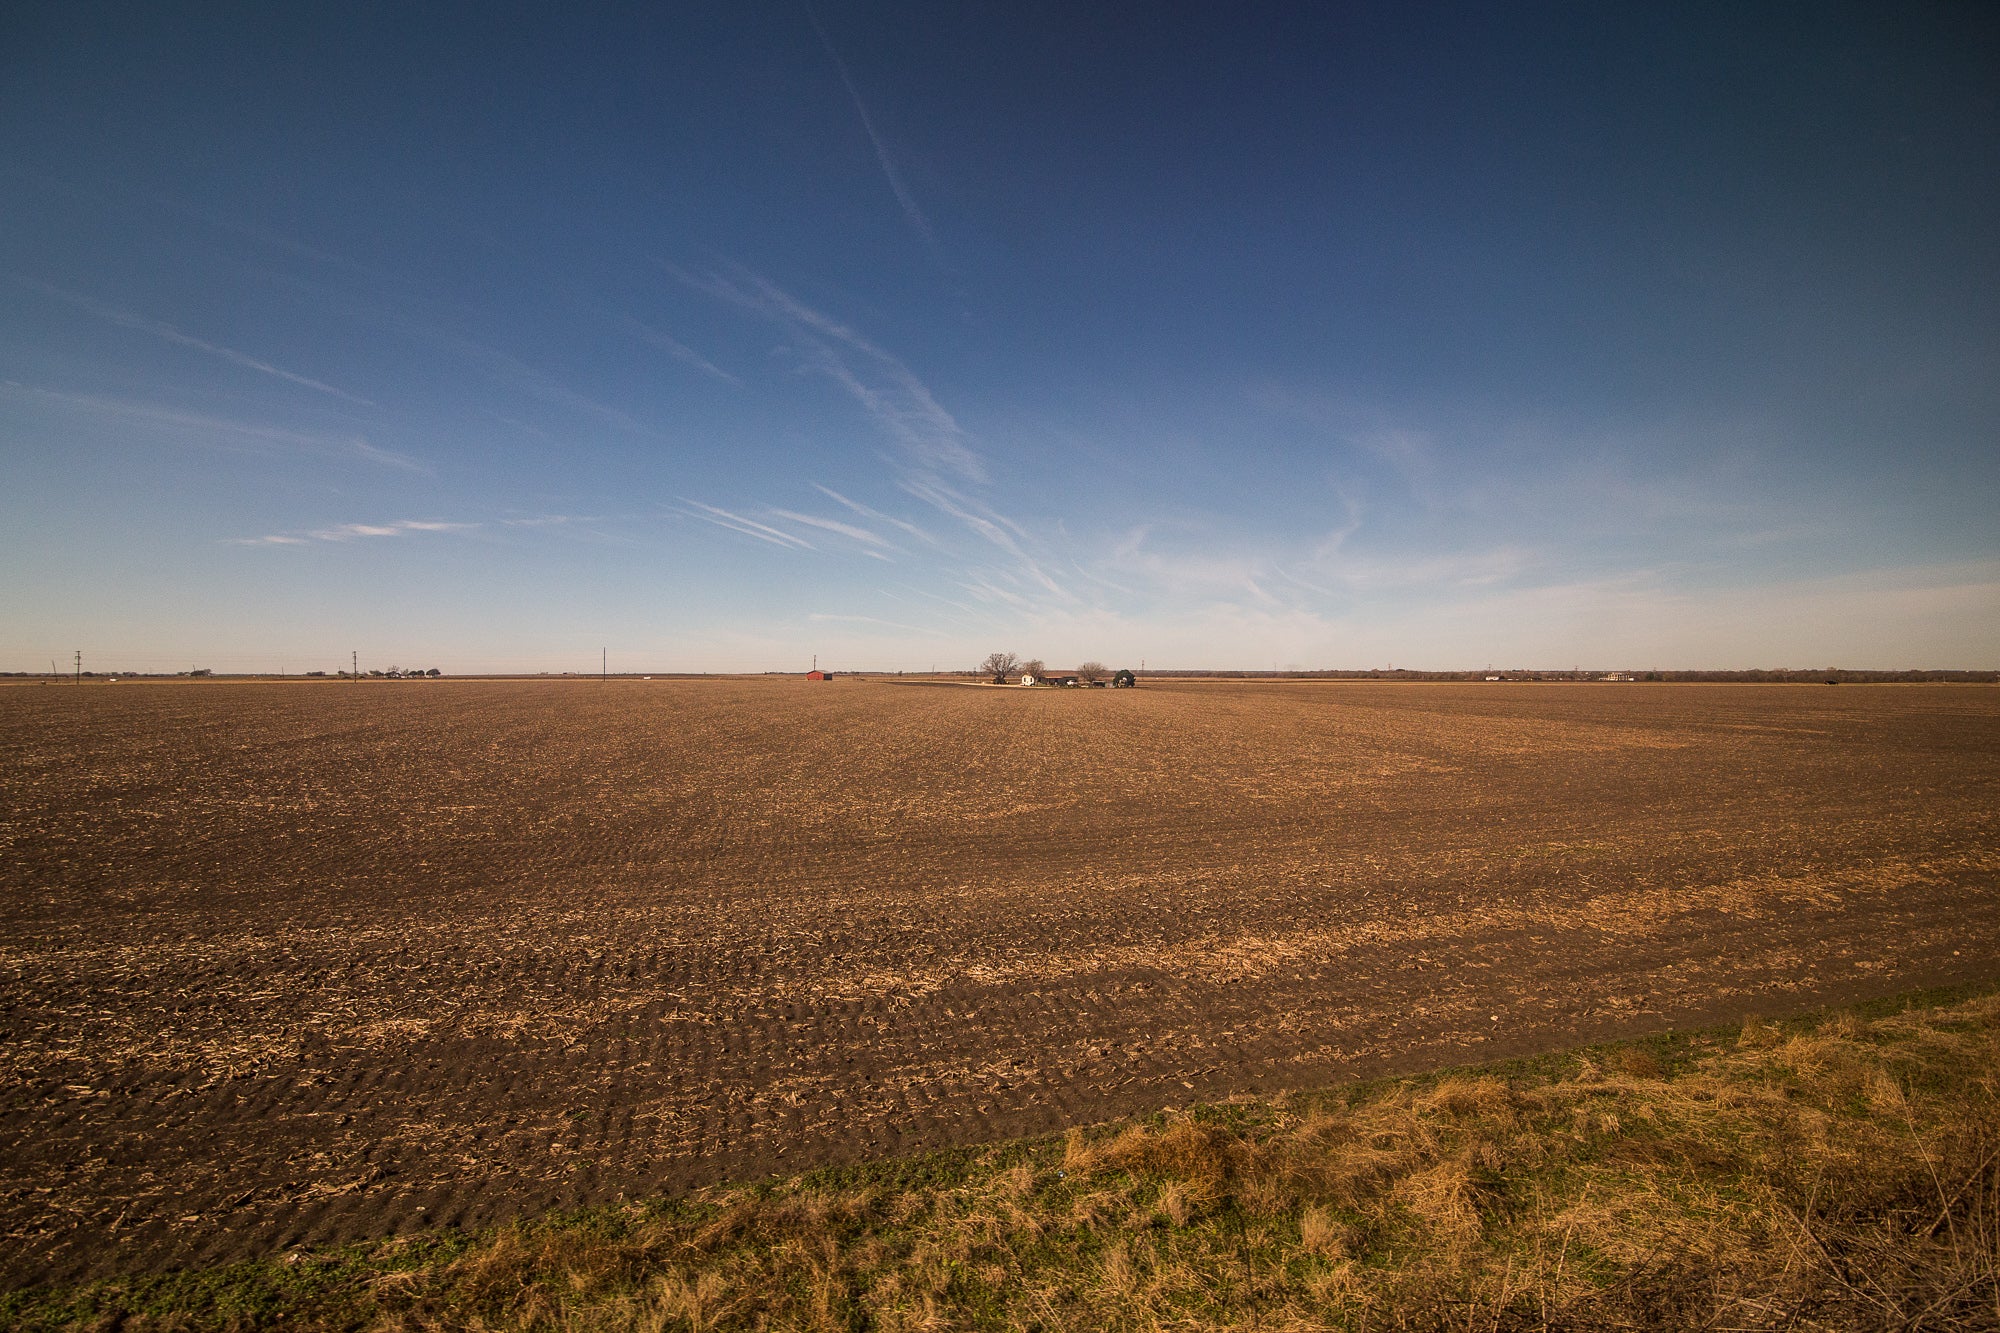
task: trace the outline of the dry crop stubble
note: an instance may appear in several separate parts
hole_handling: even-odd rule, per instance
[[[53,1293],[0,1306],[35,1330],[120,1319],[137,1333],[244,1316],[308,1327],[574,1329],[1043,1327],[1048,1329],[1269,1328],[1978,1328],[2000,1321],[2000,1125],[1993,1086],[2000,1003],[1991,992],[1779,1025],[1765,1024],[1275,1099],[1245,1099],[1052,1138],[698,1192],[695,1200],[601,1209],[455,1242],[379,1243],[215,1274]],[[1898,1090],[1881,1104],[1858,1103],[1846,1090],[1854,1083]]]
[[[0,689],[0,796],[7,811],[0,998],[10,1028],[0,1129],[0,1218],[13,1280],[225,1258],[441,1223],[480,1224],[545,1208],[1057,1127],[1245,1089],[1268,1089],[1989,974],[1998,956],[2000,693],[1981,689],[1150,684],[1134,691],[1021,691],[722,680]],[[1462,1218],[1467,1186],[1443,1163],[1407,1205]]]

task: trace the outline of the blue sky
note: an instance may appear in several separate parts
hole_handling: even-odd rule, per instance
[[[368,663],[512,670],[678,670],[966,667],[990,650],[1158,667],[2000,665],[2000,28],[1988,6],[725,5],[652,6],[9,6],[0,46],[0,669],[35,670],[78,649],[101,667],[307,670]]]

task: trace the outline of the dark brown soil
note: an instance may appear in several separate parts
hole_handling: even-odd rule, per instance
[[[639,682],[91,685],[0,688],[0,1278],[10,1285],[266,1254],[284,1247],[453,1224],[1109,1118],[1143,1109],[2000,975],[2000,688],[1968,686],[1153,684],[1131,692],[899,688],[882,682],[681,681]]]

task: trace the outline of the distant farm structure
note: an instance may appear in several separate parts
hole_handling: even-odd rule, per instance
[[[1020,659],[1013,653],[997,652],[989,655],[976,670],[976,674],[989,677],[993,685],[1016,684],[1022,687],[1050,686],[1072,688],[1105,688],[1108,684],[1125,689],[1136,685],[1136,675],[1128,667],[1113,675],[1104,664],[1095,660],[1083,662],[1073,673],[1051,672],[1040,659]]]
[[[1123,688],[1136,684],[1136,678],[1130,670],[1120,672],[1111,683],[1101,679],[1087,679],[1079,675],[1055,673],[1045,674],[1022,673],[1015,683],[1024,687],[1103,688],[1108,684]]]

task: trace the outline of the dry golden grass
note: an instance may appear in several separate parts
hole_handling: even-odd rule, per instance
[[[17,1328],[118,1327],[135,1333],[264,1323],[396,1330],[1103,1329],[2000,1328],[2000,999],[1991,994],[1933,1007],[1781,1025],[1749,1020],[1740,1030],[1265,1102],[1234,1102],[1051,1139],[710,1191],[693,1200],[556,1217],[471,1238],[416,1239],[195,1276],[15,1297],[0,1310]]]

